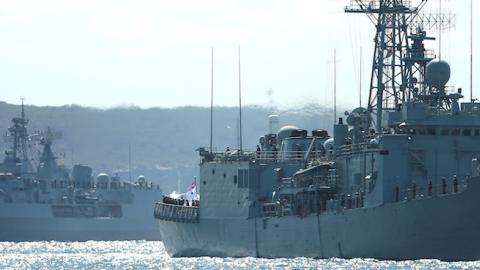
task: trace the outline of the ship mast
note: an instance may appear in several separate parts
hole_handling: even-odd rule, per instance
[[[128,164],[129,178],[129,182],[132,182],[132,176],[131,161],[131,144],[129,144],[128,147]]]
[[[213,86],[213,46],[211,49],[211,67],[210,94],[210,153],[213,153]]]
[[[12,121],[13,126],[9,127],[8,130],[13,138],[13,147],[12,151],[13,159],[21,158],[22,161],[28,161],[27,143],[28,139],[27,128],[28,120],[25,118],[24,99],[23,97],[21,100],[21,116],[13,118]]]
[[[58,158],[54,154],[52,150],[52,143],[54,139],[59,137],[52,132],[50,127],[48,127],[46,132],[43,135],[40,141],[40,144],[43,145],[43,150],[41,156],[40,154],[38,169],[37,171],[38,175],[44,179],[51,179],[54,175],[54,171],[57,166],[56,159]]]
[[[360,47],[359,71],[359,107],[362,107],[362,82],[363,84],[362,75],[362,63],[363,59],[362,54],[362,47]]]
[[[470,102],[474,102],[473,93],[473,0],[471,0],[470,3]]]
[[[8,129],[9,134],[13,139],[13,144],[11,150],[8,151],[7,160],[13,164],[21,163],[22,165],[19,173],[26,172],[31,172],[32,167],[29,159],[28,152],[28,143],[29,137],[27,131],[27,127],[28,121],[25,116],[25,111],[24,100],[22,97],[21,112],[20,117],[15,117],[11,120],[12,124]]]
[[[337,101],[337,78],[336,74],[337,70],[337,64],[336,49],[334,49],[334,85],[334,119],[333,123],[335,124],[337,121],[337,107],[336,109]]]
[[[368,107],[369,112],[376,115],[375,124],[374,128],[378,134],[382,134],[382,116],[384,111],[391,111],[398,110],[399,106],[404,102],[410,100],[413,91],[412,87],[413,77],[411,65],[406,65],[405,60],[410,54],[410,46],[408,42],[408,29],[409,25],[426,3],[426,0],[422,0],[417,6],[410,6],[411,1],[397,0],[379,0],[373,1],[353,0],[351,5],[345,8],[345,12],[350,13],[364,13],[376,27],[376,32],[374,40],[375,45],[369,94]]]
[[[238,47],[238,84],[239,112],[239,153],[241,154],[243,153],[242,136],[242,101],[241,96],[242,98],[241,85],[241,61],[240,48],[240,44]]]

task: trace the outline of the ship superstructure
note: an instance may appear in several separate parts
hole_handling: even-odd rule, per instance
[[[155,225],[151,214],[152,204],[162,193],[158,186],[140,176],[135,182],[123,181],[117,176],[111,176],[102,172],[95,179],[89,166],[78,164],[69,169],[57,163],[57,158],[52,149],[52,142],[55,136],[50,129],[41,134],[30,135],[27,130],[28,121],[25,115],[25,110],[22,102],[21,116],[12,119],[12,126],[8,128],[11,147],[5,154],[4,162],[0,164],[0,241],[24,241],[47,240],[74,241],[97,240],[158,240],[159,236],[155,231]],[[32,142],[38,136],[42,150],[38,158],[33,155]]]
[[[226,256],[347,258],[368,257],[383,259],[414,259],[431,258],[445,260],[475,260],[480,258],[480,216],[476,208],[480,201],[480,104],[472,102],[461,103],[462,91],[447,86],[450,76],[450,67],[446,62],[434,60],[434,54],[425,48],[424,41],[432,39],[420,25],[413,22],[427,1],[410,1],[394,0],[362,1],[358,0],[346,7],[345,12],[366,13],[375,25],[376,33],[369,102],[367,108],[357,108],[347,113],[334,125],[332,138],[324,131],[309,132],[293,127],[285,127],[262,137],[260,150],[249,152],[214,153],[200,148],[200,206],[185,206],[174,204],[167,200],[157,203],[155,213],[166,250],[173,256]]]

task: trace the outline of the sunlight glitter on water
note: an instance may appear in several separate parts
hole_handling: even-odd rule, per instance
[[[389,261],[381,261],[370,259],[330,259],[322,260],[306,258],[284,259],[230,258],[213,258],[209,257],[191,258],[170,258],[166,252],[161,242],[136,241],[114,241],[110,242],[94,241],[86,242],[24,242],[20,243],[0,242],[0,269],[7,269],[183,269],[319,269],[449,269],[480,269],[480,261],[472,262],[456,262],[450,263],[433,260],[403,261],[399,262]]]

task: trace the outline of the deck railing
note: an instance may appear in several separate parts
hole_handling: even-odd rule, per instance
[[[267,162],[288,161],[300,161],[324,158],[325,154],[324,151],[310,151],[310,152],[301,150],[297,151],[268,151],[262,150],[260,151],[244,151],[241,153],[237,151],[227,152],[216,152],[211,154],[207,160],[212,161],[222,162],[229,161],[263,161]]]
[[[171,204],[167,204],[162,202],[156,202],[154,210],[154,217],[157,219],[187,223],[199,223],[199,207],[195,206],[187,206]]]

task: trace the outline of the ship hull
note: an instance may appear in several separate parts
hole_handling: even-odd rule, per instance
[[[50,204],[7,203],[4,203],[0,205],[0,241],[81,241],[96,240],[100,241],[123,240],[160,240],[155,221],[151,213],[152,209],[151,205],[139,204],[123,205],[123,216],[120,218],[102,218],[56,217],[52,216]]]
[[[151,219],[152,224],[151,228],[144,226],[139,226],[140,222],[136,219],[92,219],[70,218],[6,218],[0,218],[0,241],[12,241],[16,242],[25,241],[87,241],[91,240],[102,241],[127,240],[161,240]]]
[[[310,215],[306,217],[290,216],[264,218],[234,219],[203,219],[197,224],[157,220],[161,236],[167,251],[172,256],[224,256],[239,257],[248,256],[272,258],[283,257],[308,257],[321,258],[340,257],[345,258],[364,257],[380,259],[408,260],[413,259],[438,259],[448,261],[480,259],[480,212],[477,208],[480,204],[480,179],[474,178],[469,181],[467,190],[461,193],[414,200],[335,212],[327,212],[320,215]]]

